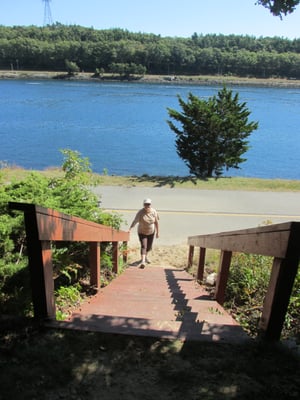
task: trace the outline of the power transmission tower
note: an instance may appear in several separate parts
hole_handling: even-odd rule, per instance
[[[53,24],[52,16],[51,14],[50,1],[52,0],[43,0],[44,4],[45,2],[44,9],[44,26],[51,25]]]

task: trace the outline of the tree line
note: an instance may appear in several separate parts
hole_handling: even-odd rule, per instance
[[[134,33],[121,29],[98,30],[74,25],[68,26],[57,23],[46,27],[28,26],[0,27],[0,69],[44,70],[57,71],[65,70],[66,60],[75,64],[79,70],[89,72],[113,72],[117,70],[116,66],[122,66],[122,70],[136,70],[141,73],[156,74],[187,75],[232,75],[262,78],[276,77],[291,78],[300,78],[300,39],[290,39],[279,37],[257,37],[245,35],[200,34],[194,33],[190,38],[170,37],[163,37],[159,35],[144,33]]]

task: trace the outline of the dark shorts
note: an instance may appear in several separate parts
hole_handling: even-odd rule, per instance
[[[151,251],[155,233],[149,235],[141,234],[140,233],[138,234],[141,245],[141,250],[142,254],[147,254],[145,253]]]

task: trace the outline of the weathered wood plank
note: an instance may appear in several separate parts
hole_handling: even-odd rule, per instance
[[[129,240],[129,233],[124,231],[120,231],[108,226],[103,225],[65,214],[57,211],[32,204],[10,203],[11,208],[26,212],[34,212],[36,215],[38,227],[39,240],[66,241],[89,241],[93,242],[112,241],[123,241],[125,242]]]
[[[197,281],[203,281],[204,273],[205,263],[206,249],[202,247],[200,247],[199,254],[198,264],[197,273]]]
[[[89,261],[90,267],[90,283],[91,285],[97,287],[95,288],[100,288],[100,280],[101,276],[100,265],[100,260],[101,254],[100,243],[91,242],[90,245]]]
[[[277,224],[263,227],[218,233],[214,234],[193,236],[188,238],[188,244],[191,246],[225,250],[229,251],[256,254],[281,258],[285,256],[292,223],[288,222],[289,223]]]
[[[222,251],[221,253],[219,271],[217,280],[216,285],[216,289],[215,298],[219,304],[223,305],[224,303],[225,297],[225,293],[228,279],[231,260],[232,256],[232,252],[228,251]]]

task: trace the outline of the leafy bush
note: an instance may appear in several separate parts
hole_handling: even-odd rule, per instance
[[[21,296],[25,303],[22,307],[16,307],[23,314],[28,314],[27,310],[31,309],[29,302],[31,298],[27,275],[23,268],[27,265],[26,240],[23,214],[8,209],[9,201],[32,203],[45,207],[52,208],[65,213],[119,229],[121,222],[121,217],[103,212],[99,207],[99,198],[89,190],[90,186],[100,182],[93,178],[88,158],[81,158],[80,153],[67,149],[61,151],[64,157],[62,169],[65,173],[63,177],[48,178],[38,172],[32,172],[22,180],[5,183],[0,174],[0,290],[1,294],[0,303],[0,312],[7,313],[12,311],[10,304],[13,298],[21,300]],[[88,272],[88,248],[86,243],[76,243],[68,244],[60,242],[52,244],[55,284],[56,288],[62,285],[70,285],[80,277],[85,276]],[[17,275],[21,280],[12,289],[12,282],[16,280]],[[110,248],[107,244],[106,248],[102,246],[101,252],[109,252]]]
[[[287,313],[285,321],[284,330],[284,335],[287,336],[287,335],[297,337],[300,343],[300,265],[298,271],[293,288]]]
[[[226,292],[225,306],[231,310],[235,317],[250,334],[256,335],[259,321],[263,305],[264,297],[268,286],[271,268],[272,259],[271,258],[258,255],[238,253],[239,254],[234,254],[230,269],[230,273],[227,285]]]
[[[76,284],[72,286],[62,286],[55,291],[56,301],[56,317],[59,321],[65,319],[68,315],[68,311],[73,307],[78,307],[82,299],[81,296],[81,288],[80,284]]]

